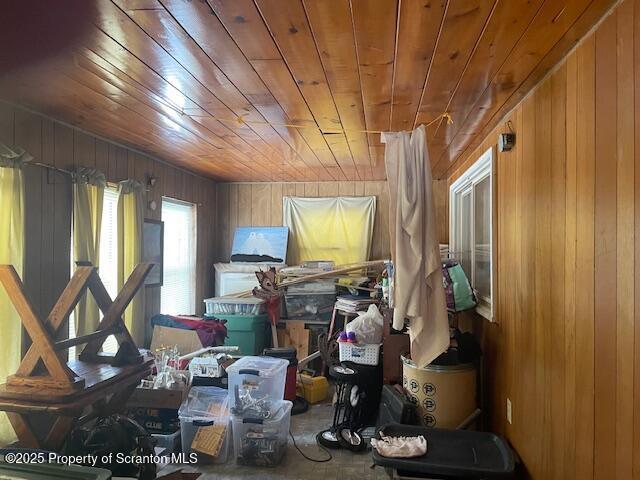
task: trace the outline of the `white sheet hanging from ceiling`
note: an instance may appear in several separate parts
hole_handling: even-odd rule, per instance
[[[426,366],[449,347],[449,333],[445,294],[443,287],[441,265],[436,227],[436,218],[432,187],[432,179],[424,125],[411,132],[395,132],[382,134],[382,141],[385,145],[385,163],[390,196],[390,232],[392,257],[395,265],[394,316],[394,329],[402,329],[406,317],[410,322],[411,357],[418,366]]]
[[[365,261],[369,260],[376,208],[376,196],[360,197],[308,198],[283,197],[283,217],[284,225],[290,228],[290,240],[286,261],[291,265],[296,265],[308,260],[333,260],[337,266]]]

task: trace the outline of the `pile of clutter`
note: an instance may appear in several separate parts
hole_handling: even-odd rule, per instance
[[[289,363],[286,359],[264,357],[244,357],[229,368],[229,398],[232,416],[235,455],[238,464],[260,466],[274,466],[280,463],[286,451],[292,406],[292,402],[284,399],[286,374]]]
[[[198,463],[225,463],[233,447],[237,464],[260,466],[275,466],[281,461],[286,451],[292,403],[284,399],[285,378],[288,361],[278,358],[246,356],[227,367],[229,390],[217,387],[193,386],[179,412],[183,454],[192,458],[191,454],[196,454]]]
[[[359,312],[357,318],[346,324],[344,330],[338,335],[339,355],[340,362],[350,361],[362,365],[377,365],[379,361],[379,353],[382,340],[384,320],[382,315],[375,304],[371,304],[365,312]]]
[[[207,347],[182,356],[175,346],[159,348],[156,352],[156,374],[142,381],[129,403],[129,415],[152,433],[158,447],[166,449],[165,453],[176,453],[181,446],[182,459],[201,464],[225,463],[234,451],[237,464],[263,466],[275,466],[282,460],[287,446],[292,402],[284,400],[286,379],[289,360],[263,356],[246,356],[237,360],[230,356],[235,347]],[[227,385],[220,383],[221,378],[225,380]]]

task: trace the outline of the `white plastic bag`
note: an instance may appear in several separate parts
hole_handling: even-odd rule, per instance
[[[347,333],[354,332],[358,343],[371,344],[378,344],[382,342],[383,326],[384,319],[375,304],[371,304],[366,312],[358,313],[358,317],[346,325],[345,329]]]

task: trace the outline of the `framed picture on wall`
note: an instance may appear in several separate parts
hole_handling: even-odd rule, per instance
[[[162,221],[153,219],[145,219],[143,231],[143,262],[150,262],[155,264],[145,280],[145,286],[162,286],[163,282],[163,262],[164,240],[164,224]]]

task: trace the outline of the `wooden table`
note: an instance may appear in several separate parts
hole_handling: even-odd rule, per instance
[[[78,267],[45,321],[38,318],[25,294],[24,286],[12,265],[0,265],[0,281],[21,318],[22,323],[32,342],[17,371],[0,386],[0,411],[6,412],[22,447],[60,450],[74,426],[97,416],[109,415],[122,409],[128,398],[141,380],[151,373],[153,358],[138,349],[124,324],[122,314],[141,286],[153,265],[145,263],[136,267],[116,298],[112,301],[97,273],[97,268],[90,266]],[[104,316],[96,331],[77,338],[55,341],[56,335],[85,292],[91,292]],[[101,354],[102,344],[109,335],[114,335],[119,345],[116,355]],[[68,348],[85,344],[78,360],[66,362]]]

